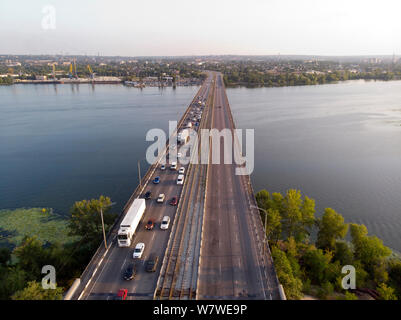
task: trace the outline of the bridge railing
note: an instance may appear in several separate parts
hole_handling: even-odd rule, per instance
[[[154,172],[157,168],[161,160],[166,153],[169,145],[169,137],[166,142],[166,145],[163,151],[159,156],[156,162],[150,166],[143,178],[141,178],[140,183],[135,189],[128,200],[123,209],[107,233],[106,237],[108,245],[107,251],[102,241],[88,264],[82,273],[79,279],[79,285],[74,287],[72,293],[69,289],[69,295],[70,299],[80,299],[95,273],[102,260],[106,255],[114,240],[114,238],[117,233],[118,227],[124,216],[134,200],[142,193],[145,186],[146,186]],[[177,130],[181,127],[188,115],[191,109],[191,107],[198,98],[202,89],[205,84],[206,79],[187,108],[184,114],[178,123],[176,132],[172,135],[176,134]]]

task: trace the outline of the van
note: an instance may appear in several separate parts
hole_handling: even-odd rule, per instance
[[[182,174],[178,176],[177,180],[177,184],[179,185],[183,185],[184,181],[184,175]]]

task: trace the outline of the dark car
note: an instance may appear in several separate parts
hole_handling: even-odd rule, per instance
[[[153,219],[149,219],[145,227],[147,230],[153,230],[154,226],[154,221]]]
[[[154,272],[156,271],[159,258],[157,255],[153,254],[152,253],[149,257],[149,258],[146,263],[146,271],[149,272]]]
[[[147,200],[151,199],[151,191],[147,191],[144,196],[145,199]]]
[[[170,205],[176,206],[178,203],[178,198],[177,197],[173,197],[170,202]]]
[[[126,269],[124,273],[124,280],[133,280],[135,278],[136,274],[136,269],[134,264],[129,264]]]
[[[128,291],[127,289],[120,289],[118,292],[116,298],[115,296],[115,300],[126,300],[127,295]]]
[[[159,184],[160,182],[160,177],[158,176],[154,178],[153,183],[155,184]]]

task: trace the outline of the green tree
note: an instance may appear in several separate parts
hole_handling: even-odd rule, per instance
[[[262,208],[266,210],[269,208],[270,196],[269,192],[266,190],[264,189],[258,192],[257,192],[255,197],[257,202],[258,207]]]
[[[55,289],[43,289],[40,283],[35,281],[31,281],[23,290],[18,291],[12,296],[12,300],[62,300],[62,288],[59,287]]]
[[[114,221],[116,216],[115,214],[110,213],[111,201],[110,197],[100,196],[99,199],[84,200],[75,202],[71,210],[71,216],[69,222],[70,234],[85,237],[88,241],[90,243],[97,245],[102,236],[102,226],[100,212],[102,207],[106,233]]]
[[[399,299],[401,299],[401,261],[394,261],[389,264],[389,272],[388,270],[389,278],[389,283],[395,290],[396,294],[397,294]]]
[[[18,259],[18,266],[22,269],[27,272],[27,276],[29,280],[34,280],[38,279],[41,275],[41,270],[44,265],[52,264],[50,260],[49,251],[44,248],[42,242],[35,237],[30,237],[26,236],[22,241],[22,243],[17,247],[13,251],[15,255]]]
[[[281,221],[281,217],[279,211],[275,209],[268,209],[267,212],[267,225],[266,230],[268,239],[274,241],[276,244],[279,239],[280,239],[281,235],[282,228]]]
[[[315,201],[307,197],[303,201],[302,196],[300,191],[293,189],[291,189],[286,192],[286,195],[283,200],[282,211],[283,224],[283,228],[287,236],[289,237],[293,236],[297,241],[303,241],[309,234],[309,228],[314,225]]]
[[[382,241],[375,236],[367,236],[367,228],[363,225],[351,224],[350,227],[351,233],[352,243],[354,247],[354,256],[361,261],[365,268],[369,273],[373,274],[375,268],[381,263],[384,258],[388,257],[391,253],[391,251],[388,247],[384,246]]]
[[[325,299],[333,293],[334,289],[333,285],[330,282],[326,281],[319,287],[317,295],[321,299]]]
[[[23,289],[26,284],[28,276],[26,272],[16,265],[12,267],[0,267],[0,300],[6,300],[10,299],[12,294],[19,290]]]
[[[339,261],[342,265],[347,265],[352,264],[353,260],[354,259],[352,250],[350,247],[347,242],[342,241],[338,241],[335,243],[335,247],[333,260]]]
[[[395,291],[393,288],[389,287],[384,283],[381,283],[377,288],[376,290],[378,291],[379,295],[382,300],[398,300],[397,297],[394,292]]]
[[[301,194],[300,191],[293,189],[288,190],[284,199],[283,205],[283,209],[284,229],[288,237],[294,236],[296,235],[297,227],[302,219],[302,214],[300,208],[302,204]]]
[[[10,261],[11,255],[11,250],[7,248],[0,248],[0,265],[5,265]]]
[[[344,219],[342,215],[338,213],[334,210],[330,208],[326,208],[322,218],[318,220],[318,230],[317,241],[316,243],[319,248],[326,249],[334,250],[335,248],[336,240],[341,239],[345,237],[348,230],[348,225],[344,223]]]
[[[302,281],[295,276],[292,269],[291,264],[287,257],[285,253],[278,248],[273,246],[272,250],[272,254],[277,274],[279,281],[283,285],[287,299],[299,299],[303,297],[302,290]]]
[[[313,282],[320,285],[324,283],[326,279],[326,271],[329,266],[330,262],[332,258],[332,254],[328,252],[329,253],[324,253],[323,250],[317,248],[311,245],[310,247],[303,256],[303,263],[305,267],[306,272]]]

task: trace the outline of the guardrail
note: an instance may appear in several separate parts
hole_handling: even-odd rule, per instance
[[[166,154],[169,144],[170,136],[166,142],[166,146],[161,154],[155,163],[151,165],[139,184],[131,195],[123,209],[109,230],[106,236],[107,242],[109,244],[107,249],[104,248],[103,241],[100,243],[98,248],[92,257],[90,261],[82,273],[80,278],[75,279],[74,283],[68,291],[69,299],[81,299],[84,292],[90,283],[91,279],[95,274],[98,267],[106,255],[114,240],[115,235],[117,232],[117,228],[134,200],[136,198],[140,195],[159,164],[164,155]],[[207,79],[206,79],[187,108],[179,122],[178,121],[177,129],[174,134],[176,135],[178,128],[181,127],[188,115],[194,102],[199,98],[200,93],[204,87]]]

